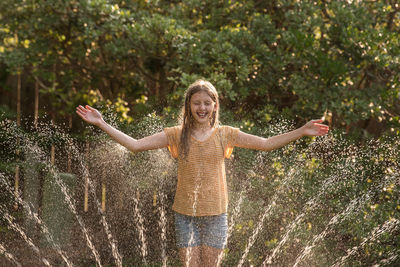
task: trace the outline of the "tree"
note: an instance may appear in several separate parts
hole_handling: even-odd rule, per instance
[[[75,105],[80,102],[115,104],[122,118],[139,117],[152,111],[177,113],[182,102],[183,92],[191,82],[202,77],[214,83],[220,92],[222,107],[245,120],[264,123],[272,118],[281,116],[300,121],[326,113],[334,127],[345,127],[348,131],[371,128],[371,122],[378,122],[389,128],[399,127],[399,75],[399,33],[398,4],[390,2],[284,1],[263,2],[259,1],[107,1],[103,0],[87,1],[36,0],[24,2],[9,0],[0,4],[1,20],[1,59],[11,73],[21,68],[32,82],[37,79],[55,113],[71,113]]]

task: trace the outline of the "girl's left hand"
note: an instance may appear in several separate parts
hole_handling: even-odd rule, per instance
[[[304,135],[311,136],[320,136],[325,135],[327,134],[329,130],[329,126],[322,124],[323,120],[311,120],[302,127],[303,133]]]

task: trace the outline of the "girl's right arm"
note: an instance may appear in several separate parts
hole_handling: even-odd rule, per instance
[[[162,132],[137,140],[116,129],[104,121],[99,111],[87,105],[85,107],[81,106],[77,106],[76,112],[83,120],[98,127],[108,134],[112,138],[117,142],[132,152],[136,152],[167,147],[168,145],[168,140],[166,134]]]

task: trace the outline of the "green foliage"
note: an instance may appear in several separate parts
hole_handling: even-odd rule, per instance
[[[0,3],[0,61],[7,66],[10,75],[23,70],[33,88],[35,81],[40,81],[41,93],[48,96],[48,104],[55,113],[62,115],[71,114],[78,103],[100,101],[104,104],[114,103],[124,120],[131,121],[155,110],[160,115],[167,110],[174,115],[180,108],[184,91],[190,83],[199,78],[209,79],[220,92],[222,105],[244,120],[267,122],[276,116],[283,116],[300,122],[327,114],[329,123],[336,127],[345,127],[347,131],[362,133],[361,128],[380,134],[369,125],[373,120],[384,126],[384,130],[395,131],[399,128],[399,55],[398,10],[397,5],[378,2],[294,1],[257,2],[221,1],[78,1],[42,0],[21,2],[14,0],[7,0]]]

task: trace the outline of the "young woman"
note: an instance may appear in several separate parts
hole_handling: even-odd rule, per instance
[[[304,136],[319,136],[327,134],[329,127],[323,124],[321,120],[312,120],[300,128],[286,133],[268,138],[260,137],[244,133],[237,128],[219,125],[219,106],[218,93],[212,84],[202,79],[189,86],[186,92],[181,125],[164,129],[162,132],[137,140],[123,133],[106,123],[99,112],[90,106],[78,106],[76,112],[84,121],[97,126],[119,143],[131,151],[135,152],[168,147],[172,156],[178,160],[178,179],[173,208],[175,215],[175,223],[176,237],[180,258],[184,266],[217,266],[227,241],[227,211],[228,199],[224,159],[229,158],[235,146],[245,148],[269,151],[279,148]]]

